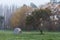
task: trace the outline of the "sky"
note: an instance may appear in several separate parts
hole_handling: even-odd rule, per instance
[[[48,3],[50,1],[48,0],[0,0],[0,4],[7,5],[13,5],[22,6],[23,4],[30,5],[31,2],[35,3],[34,4],[38,6],[44,4]]]

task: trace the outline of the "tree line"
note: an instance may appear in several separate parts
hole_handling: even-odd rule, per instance
[[[34,11],[30,12],[31,13],[31,15],[28,15],[26,13],[29,13],[29,11],[31,11],[33,9],[29,7],[27,8],[27,6],[23,6],[23,7],[21,7],[18,11],[13,14],[11,19],[10,19],[10,26],[11,26],[11,28],[15,28],[18,27],[24,30],[46,30],[46,31],[60,31],[60,21],[59,20],[54,20],[54,17],[53,14],[50,9],[48,9],[46,8],[46,9],[36,9]],[[53,19],[50,18],[52,15],[53,17],[52,17]],[[27,16],[26,16],[27,15]]]

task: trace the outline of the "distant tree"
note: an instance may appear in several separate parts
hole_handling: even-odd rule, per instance
[[[37,7],[34,3],[31,3],[30,6],[34,8],[38,8]]]
[[[0,16],[0,27],[1,29],[3,25],[2,25],[4,21],[4,17],[2,16]]]
[[[0,23],[2,23],[4,19],[4,17],[2,16],[0,16]]]

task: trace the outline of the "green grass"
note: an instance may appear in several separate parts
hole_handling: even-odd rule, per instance
[[[44,35],[40,35],[40,32],[34,32],[36,31],[28,32],[22,32],[22,33],[17,35],[13,34],[13,31],[0,31],[0,40],[60,40],[60,32],[45,32]]]

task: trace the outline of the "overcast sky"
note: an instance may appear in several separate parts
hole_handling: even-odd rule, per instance
[[[10,5],[14,4],[20,6],[24,5],[22,4],[30,5],[31,1],[32,2],[36,5],[38,6],[44,4],[45,4],[51,0],[0,0],[0,4],[6,5]]]

